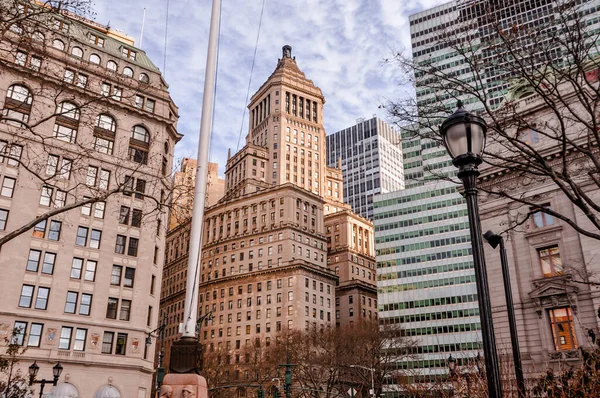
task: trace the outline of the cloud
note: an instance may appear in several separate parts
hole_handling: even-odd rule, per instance
[[[326,101],[324,112],[325,130],[331,133],[352,125],[357,118],[376,115],[385,119],[387,115],[377,107],[385,99],[406,95],[406,89],[397,85],[399,73],[394,66],[383,62],[395,52],[410,48],[409,14],[444,3],[440,0],[415,0],[411,2],[396,0],[266,0],[250,92],[251,96],[268,77],[275,67],[284,44],[291,45],[299,67],[323,91]],[[181,111],[177,130],[186,136],[176,147],[176,156],[196,156],[201,110],[211,5],[210,1],[179,0],[170,2],[169,7],[166,65],[164,59],[166,0],[96,0],[97,21],[124,31],[139,41],[143,11],[146,6],[146,17],[142,47],[161,70],[166,66],[166,79],[170,86],[170,94]],[[248,116],[246,110],[240,139],[243,115],[262,2],[242,0],[223,0],[221,22],[218,78],[210,160],[218,162],[223,173],[229,146],[235,152],[239,138],[242,147],[248,128]]]

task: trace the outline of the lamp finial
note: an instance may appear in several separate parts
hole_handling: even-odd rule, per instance
[[[458,109],[463,108],[463,104],[464,105],[462,100],[459,99],[457,103],[457,107]]]

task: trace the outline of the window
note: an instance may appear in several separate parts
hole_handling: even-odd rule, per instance
[[[72,55],[77,58],[82,58],[83,56],[83,50],[79,47],[73,47],[71,51],[71,55]]]
[[[550,320],[554,341],[556,351],[565,350],[574,350],[578,348],[574,327],[572,311],[570,307],[564,308],[550,309],[549,311]]]
[[[60,238],[61,229],[62,225],[62,222],[51,220],[49,229],[48,234],[48,240],[58,241]]]
[[[52,198],[53,189],[51,187],[45,186],[42,189],[39,204],[43,206],[50,206]]]
[[[27,263],[26,268],[27,271],[36,272],[38,271],[39,263],[41,256],[41,251],[32,249],[30,249],[29,255]]]
[[[30,110],[31,112],[32,96],[30,91],[26,86],[16,84],[10,86],[7,91],[6,99],[4,107],[2,111],[5,123],[21,127],[23,123],[27,123],[29,120]]]
[[[90,294],[82,293],[80,306],[79,313],[81,315],[86,315],[86,316],[90,315],[91,306],[92,300],[92,295]]]
[[[125,299],[121,300],[121,305],[119,317],[119,320],[125,321],[129,321],[130,319],[131,305],[131,301],[129,300],[123,300]]]
[[[43,220],[44,221],[41,221],[37,224],[34,227],[32,236],[34,237],[41,238],[45,238],[47,221]]]
[[[100,57],[96,54],[91,54],[89,58],[90,63],[97,64],[95,65],[100,65],[101,61]]]
[[[88,79],[87,75],[86,75],[79,73],[78,72],[77,79],[75,85],[80,88],[86,88]]]
[[[75,72],[71,70],[67,69],[66,69],[64,73],[63,81],[67,83],[71,84],[74,82],[75,76]]]
[[[138,209],[133,209],[132,215],[131,226],[136,227],[141,227],[142,215],[142,210]]]
[[[27,346],[38,347],[40,346],[40,344],[43,328],[43,324],[36,323],[32,323],[31,325],[28,342]]]
[[[140,82],[148,84],[149,82],[149,76],[145,73],[140,73],[139,78],[139,80]]]
[[[53,48],[60,50],[58,51],[63,51],[65,50],[65,46],[64,42],[58,39],[54,39],[52,44]]]
[[[54,137],[65,142],[76,143],[77,130],[80,116],[80,111],[76,105],[70,102],[63,102],[58,105],[56,112],[56,119],[53,131],[54,133]]]
[[[115,249],[115,253],[122,254],[126,253],[125,252],[126,238],[126,236],[121,235],[117,235],[116,240]]]
[[[15,185],[16,181],[14,178],[6,177],[4,177],[1,189],[0,190],[0,196],[2,196],[12,198]]]
[[[149,143],[149,134],[147,130],[147,129],[140,125],[137,125],[133,127],[131,139],[132,138],[135,140],[140,141],[145,143]]]
[[[30,308],[32,303],[33,294],[34,290],[34,286],[30,285],[24,285],[23,284],[19,302],[19,307],[21,307]]]
[[[138,238],[134,238],[130,237],[129,240],[128,252],[126,253],[130,256],[137,256],[138,249],[138,245],[139,241]]]
[[[54,206],[56,208],[61,208],[65,206],[66,201],[66,197],[67,193],[65,191],[57,190],[56,193],[55,197]]]
[[[87,333],[87,329],[83,329],[77,328],[75,334],[73,349],[75,351],[84,351],[85,349],[85,344]]]
[[[154,113],[155,105],[155,101],[151,99],[147,98],[146,99],[144,105],[144,110],[150,113]]]
[[[36,298],[35,309],[39,309],[46,310],[49,296],[50,289],[45,287],[38,287],[37,295]]]
[[[88,233],[89,232],[88,228],[79,226],[78,228],[75,245],[80,246],[86,246]]]
[[[127,334],[123,333],[118,333],[117,337],[115,353],[117,355],[125,355],[126,353],[127,338]]]
[[[90,248],[99,249],[101,239],[102,231],[98,230],[92,229],[90,237],[89,246]]]
[[[109,60],[107,63],[106,67],[109,71],[116,72],[117,70],[117,65],[115,61]]]
[[[113,343],[114,339],[114,332],[104,332],[101,352],[105,354],[112,354]]]
[[[135,60],[136,58],[136,52],[128,48],[124,47],[122,47],[121,50],[122,55],[126,58],[128,58],[132,60]]]
[[[70,277],[76,279],[80,279],[83,266],[83,259],[79,258],[73,258],[71,272]]]
[[[71,336],[72,336],[73,328],[71,327],[65,327],[63,326],[61,330],[61,331],[58,348],[64,350],[69,350],[70,348]]]
[[[91,260],[87,260],[86,264],[86,268],[84,278],[85,281],[92,281],[92,283],[95,279],[95,274],[97,265],[97,261]]]
[[[98,36],[92,33],[90,33],[89,36],[89,42],[92,44],[94,44],[100,47],[104,47],[104,38]]]
[[[534,225],[538,228],[540,228],[554,224],[554,219],[552,215],[543,212],[543,211],[539,210],[533,213],[533,219]],[[548,205],[544,205],[543,207],[548,209],[551,210],[551,207]]]
[[[67,181],[70,177],[71,172],[72,162],[70,159],[63,158],[62,161],[61,166],[58,177],[63,179],[67,179]]]
[[[540,139],[539,134],[539,132],[534,129],[530,128],[526,128],[520,131],[519,132],[519,140],[529,145],[533,145],[539,143]]]
[[[125,269],[125,273],[123,286],[132,288],[134,284],[135,272],[135,268],[132,268],[128,267]]]
[[[116,319],[117,314],[118,300],[119,299],[115,298],[109,297],[108,300],[106,318],[111,319]]]
[[[106,202],[96,202],[94,205],[94,217],[102,219],[103,217],[104,219],[105,203]]]
[[[117,265],[113,265],[111,276],[111,285],[113,285],[120,286],[121,282],[122,270],[122,266]]]
[[[69,32],[69,30],[70,24],[65,21],[55,18],[53,22],[53,29],[57,30],[65,34]]]
[[[538,249],[538,254],[544,277],[549,277],[563,274],[563,267],[558,246],[559,245],[555,245],[547,248]]]
[[[129,67],[125,67],[123,70],[123,75],[129,78],[132,78],[134,75],[133,69]]]
[[[66,302],[64,312],[74,314],[76,310],[77,303],[78,293],[69,291],[67,294]]]
[[[56,257],[56,253],[46,252],[44,256],[44,258],[42,266],[42,271],[41,269],[42,274],[53,274],[53,270],[55,263]]]

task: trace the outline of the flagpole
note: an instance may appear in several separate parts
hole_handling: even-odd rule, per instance
[[[198,292],[200,277],[200,259],[204,213],[207,185],[207,174],[212,115],[213,111],[216,74],[217,50],[220,16],[221,0],[213,0],[212,6],[208,50],[206,66],[198,150],[194,197],[187,269],[186,294],[184,312],[185,316],[184,323],[180,324],[180,330],[183,339],[195,339],[198,305]]]

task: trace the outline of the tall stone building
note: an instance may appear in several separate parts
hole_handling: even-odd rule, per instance
[[[53,367],[59,360],[64,368],[61,383],[69,374],[69,385],[59,384],[55,389],[77,391],[78,396],[150,397],[155,341],[145,345],[147,333],[156,327],[167,217],[155,204],[164,202],[171,187],[170,176],[174,145],[182,137],[176,132],[177,112],[161,73],[142,50],[134,46],[133,40],[121,33],[63,10],[58,11],[24,2],[9,11],[15,13],[14,23],[3,33],[0,43],[0,105],[1,189],[0,196],[1,238],[30,222],[37,216],[53,214],[2,246],[0,289],[0,338],[8,337],[15,330],[14,342],[28,348],[18,362],[23,373],[35,360],[40,368],[38,378],[51,379]],[[87,198],[98,200],[82,206],[74,205]],[[46,386],[45,394],[53,388]]]
[[[197,166],[197,160],[188,158],[183,158],[180,166],[180,170],[174,173],[173,182],[172,206],[169,223],[169,229],[173,229],[184,222],[191,217],[193,205],[195,181]],[[214,205],[224,194],[225,180],[218,177],[218,164],[209,162],[207,173],[207,181],[206,208]]]
[[[327,167],[325,161],[325,136],[322,113],[324,98],[320,90],[300,71],[289,46],[283,46],[283,55],[272,74],[252,98],[250,104],[250,124],[245,146],[227,160],[225,197],[205,212],[199,288],[200,337],[207,354],[225,364],[236,365],[245,348],[258,342],[268,346],[287,329],[305,330],[322,328],[375,317],[376,301],[374,286],[373,227],[369,221],[353,213],[343,201],[343,180],[341,169]],[[189,222],[173,230],[168,237],[167,264],[164,276],[162,313],[168,317],[167,338],[169,342],[177,338],[178,322],[184,319],[183,307],[189,226]],[[336,308],[337,283],[344,301]],[[336,309],[340,311],[340,318],[335,319]]]
[[[404,177],[401,135],[391,125],[376,117],[366,120],[359,119],[356,125],[344,129],[327,136],[327,164],[332,167],[337,166],[340,160],[344,181],[344,199],[346,203],[352,206],[352,210],[366,218],[373,220],[373,196],[378,194],[398,191],[404,188]]]

